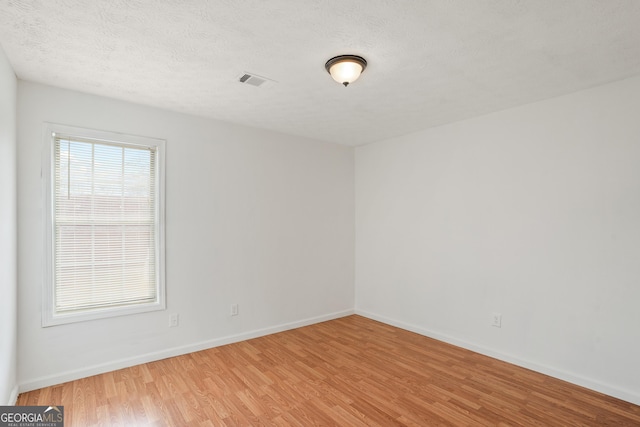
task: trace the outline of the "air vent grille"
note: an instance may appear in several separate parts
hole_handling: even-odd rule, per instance
[[[241,83],[257,87],[263,87],[275,82],[273,80],[250,73],[244,72],[238,76],[237,80]]]

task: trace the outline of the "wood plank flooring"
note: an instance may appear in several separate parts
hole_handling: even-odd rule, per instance
[[[17,405],[65,405],[65,427],[108,426],[305,426],[326,425],[349,426],[599,426],[640,426],[640,407],[617,399],[422,336],[358,316],[344,318],[234,344],[120,370],[21,394]]]

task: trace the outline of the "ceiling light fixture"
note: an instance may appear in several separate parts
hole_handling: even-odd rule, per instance
[[[351,83],[358,79],[360,75],[365,69],[367,65],[367,61],[362,57],[354,55],[341,55],[330,59],[325,63],[325,68],[336,82],[343,84],[346,88]]]

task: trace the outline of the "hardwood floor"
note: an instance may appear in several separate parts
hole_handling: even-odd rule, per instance
[[[537,426],[640,426],[640,407],[617,399],[425,337],[357,316],[345,318],[221,347],[141,365],[26,393],[19,395],[18,405],[65,405],[65,426],[245,426],[250,425],[301,426],[324,425],[353,426],[429,426],[436,425],[503,426],[514,425]]]

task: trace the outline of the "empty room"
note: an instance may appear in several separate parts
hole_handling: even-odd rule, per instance
[[[0,5],[0,426],[303,426],[557,426],[640,425],[640,9],[638,0],[315,0],[161,0],[1,0]]]

